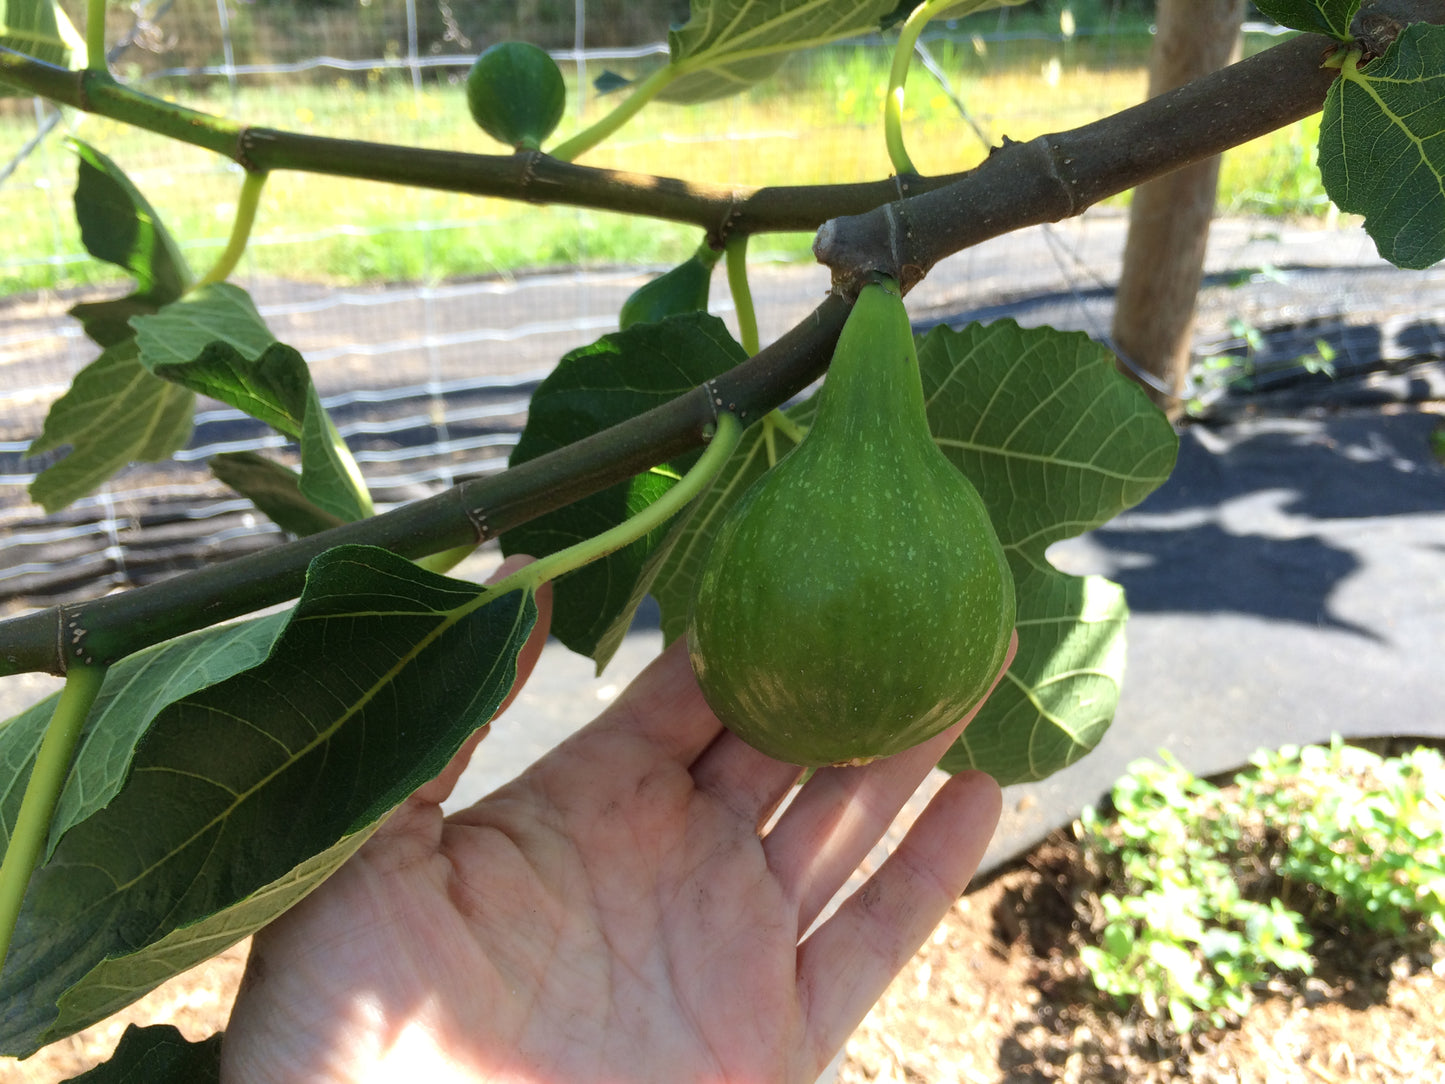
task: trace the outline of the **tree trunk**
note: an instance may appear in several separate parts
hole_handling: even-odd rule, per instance
[[[1180,413],[1182,388],[1189,364],[1193,322],[1217,188],[1219,160],[1216,156],[1142,185],[1135,190],[1112,331],[1115,347],[1123,359],[1121,367],[1143,385],[1152,399],[1172,417]],[[1151,54],[1149,92],[1151,98],[1226,65],[1238,55],[1245,0],[1158,0],[1157,31]]]

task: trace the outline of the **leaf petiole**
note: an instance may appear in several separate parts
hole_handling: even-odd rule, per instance
[[[81,664],[70,667],[53,715],[42,739],[0,867],[0,967],[4,962],[29,882],[44,850],[54,811],[70,768],[72,758],[88,714],[100,690],[107,667]]]
[[[902,117],[906,81],[913,53],[924,26],[932,19],[945,12],[952,18],[959,18],[990,7],[1000,7],[1017,5],[1023,0],[925,0],[909,14],[900,29],[900,36],[894,50],[887,91],[884,98],[884,134],[889,156],[896,174],[918,173],[905,148],[902,130]]]
[[[86,10],[85,37],[88,67],[100,71],[107,71],[107,55],[105,41],[105,18],[106,0],[88,0]]]
[[[635,87],[625,100],[595,123],[558,144],[549,152],[549,156],[561,161],[570,162],[603,141],[617,131],[681,73],[675,65],[669,64],[654,72]]]
[[[211,268],[195,283],[197,287],[225,281],[235,269],[245,251],[253,225],[261,193],[268,175],[265,171],[248,171],[245,176],[239,197],[231,234],[226,247]]]
[[[738,319],[740,342],[750,357],[760,350],[760,338],[755,306],[747,274],[746,256],[748,235],[736,235],[728,240],[725,247],[729,285]],[[801,441],[804,430],[775,408],[764,416],[764,437],[767,446],[770,465],[776,461],[774,432],[781,432],[795,444]]]
[[[914,48],[923,28],[941,5],[940,0],[926,0],[911,12],[900,28],[900,36],[894,48],[888,84],[884,100],[884,134],[889,157],[895,172],[900,175],[917,173],[904,145],[902,129],[902,115],[906,81]],[[951,0],[941,0],[945,4]]]
[[[664,523],[705,490],[736,448],[741,438],[742,426],[736,415],[724,412],[718,416],[716,429],[704,452],[691,469],[671,488],[654,502],[627,520],[593,537],[539,559],[491,586],[485,596],[489,599],[517,589],[535,590],[543,584],[629,545]]]
[[[760,342],[757,318],[747,273],[746,256],[749,237],[745,234],[739,234],[728,239],[725,246],[728,283],[733,299],[738,321],[741,345],[750,357],[759,352]]]

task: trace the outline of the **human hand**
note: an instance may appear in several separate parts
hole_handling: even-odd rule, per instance
[[[444,819],[441,809],[475,742],[437,779],[404,803],[354,856],[308,898],[258,934],[223,1046],[223,1080],[245,1084],[359,1082],[788,1082],[811,1083],[964,888],[981,859],[1001,809],[997,784],[979,772],[956,775],[939,791],[889,860],[817,930],[807,931],[965,724],[907,752],[862,767],[819,769],[764,834],[764,827],[802,772],[758,753],[721,728],[700,695],[681,644],[673,644],[597,719],[512,782],[465,811]],[[537,630],[519,662],[519,687],[534,664],[546,631],[546,593]]]

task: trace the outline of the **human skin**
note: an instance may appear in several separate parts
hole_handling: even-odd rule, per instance
[[[998,821],[1001,797],[994,781],[978,772],[956,775],[939,790],[886,863],[816,929],[810,929],[965,723],[913,749],[862,767],[822,769],[812,775],[777,819],[772,816],[800,778],[800,769],[766,757],[721,728],[697,689],[682,644],[674,644],[597,718],[515,780],[466,810],[445,818],[441,808],[485,730],[435,780],[416,791],[350,860],[305,900],[258,934],[223,1045],[223,1081],[232,1084],[376,1082],[705,1082],[810,1084],[967,885]],[[551,602],[544,588],[537,630],[519,658],[519,689],[540,653]]]

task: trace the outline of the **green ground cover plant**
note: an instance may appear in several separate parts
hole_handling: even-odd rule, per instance
[[[1108,889],[1089,896],[1090,941],[1079,952],[1095,986],[1121,1006],[1136,1004],[1152,1019],[1168,1022],[1178,1034],[1235,1021],[1247,1011],[1258,991],[1274,976],[1301,978],[1311,973],[1314,931],[1329,929],[1362,939],[1393,938],[1405,944],[1445,940],[1445,760],[1437,749],[1423,747],[1389,758],[1336,739],[1331,744],[1262,751],[1224,787],[1199,779],[1170,757],[1137,761],[1112,789],[1108,811],[1086,810],[1077,828],[1086,864]]]

